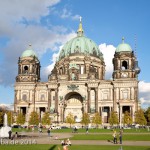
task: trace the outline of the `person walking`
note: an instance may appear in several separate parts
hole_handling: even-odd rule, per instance
[[[50,136],[50,127],[47,131],[48,135],[49,138]]]
[[[12,132],[11,129],[8,133],[9,135],[9,139],[11,139]]]
[[[113,136],[113,140],[114,144],[117,144],[117,134],[115,130],[114,129]]]
[[[122,143],[122,139],[123,131],[124,130],[120,129],[119,134],[119,139],[121,145]]]
[[[86,128],[86,134],[88,134],[88,125]]]

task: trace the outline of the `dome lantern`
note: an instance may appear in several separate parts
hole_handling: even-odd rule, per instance
[[[32,48],[32,46],[33,45],[29,44],[29,47],[22,53],[21,58],[28,57],[36,57],[37,59],[37,56],[35,52]]]
[[[132,52],[132,49],[130,45],[124,42],[124,36],[122,39],[122,43],[117,46],[116,51],[117,52]]]
[[[80,22],[79,27],[77,31],[77,35],[79,36],[83,36],[84,31],[82,27],[82,17],[80,15]]]

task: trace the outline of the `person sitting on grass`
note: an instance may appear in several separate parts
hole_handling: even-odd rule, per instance
[[[71,146],[71,141],[68,139],[67,138],[66,144],[69,146]]]
[[[67,140],[64,140],[63,150],[68,150],[68,145]]]

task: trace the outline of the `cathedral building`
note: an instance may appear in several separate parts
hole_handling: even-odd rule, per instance
[[[76,37],[67,42],[63,47],[59,55],[59,57],[51,73],[48,77],[48,82],[40,82],[40,61],[31,46],[26,50],[22,54],[19,58],[18,63],[18,75],[16,76],[15,91],[14,105],[14,109],[16,113],[22,112],[26,117],[26,122],[28,123],[31,111],[36,111],[39,115],[41,120],[44,112],[50,112],[50,117],[52,122],[64,122],[67,115],[71,112],[73,115],[76,122],[80,122],[82,118],[82,114],[85,112],[89,114],[91,120],[95,112],[98,112],[100,116],[102,116],[102,123],[108,123],[108,119],[112,111],[115,111],[118,115],[120,123],[126,110],[129,112],[134,122],[135,119],[135,112],[139,109],[138,94],[138,74],[140,73],[140,69],[138,66],[138,62],[135,54],[130,45],[124,42],[124,38],[121,44],[116,48],[113,60],[110,60],[110,63],[113,63],[113,71],[111,80],[105,80],[105,64],[102,53],[96,43],[92,40],[84,36],[84,33],[81,20],[78,28]]]

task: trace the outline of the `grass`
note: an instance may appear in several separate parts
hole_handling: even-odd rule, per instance
[[[71,138],[69,139],[74,140],[112,140],[113,138],[111,134],[73,134],[75,135]],[[124,134],[123,136],[123,140],[126,141],[126,140],[129,141],[150,141],[150,135],[148,134],[141,134],[137,136],[137,134]]]
[[[147,129],[124,129],[124,133],[150,133],[150,132],[147,131]],[[89,132],[92,133],[112,133],[112,129],[89,129]],[[74,130],[71,128],[67,128],[69,129],[62,129],[50,130],[54,133],[70,133]],[[12,131],[15,132],[32,132],[32,130],[30,129],[26,130],[28,129],[20,128],[13,128]],[[78,129],[78,133],[84,133],[87,131],[84,129]],[[46,132],[48,130],[46,129],[41,129],[44,131],[42,132]],[[39,129],[35,128],[35,132],[38,132],[38,130]],[[119,129],[117,129],[115,130],[119,131]]]
[[[124,133],[150,133],[150,132],[147,131],[147,129],[124,129]],[[112,129],[89,129],[89,132],[92,133],[112,133]],[[52,130],[52,132],[57,133],[70,133],[74,130],[72,129],[68,128],[70,129],[62,129]],[[78,129],[78,133],[85,133],[86,131],[86,129]],[[116,131],[119,131],[119,129],[116,129]]]
[[[62,148],[61,146],[55,145],[50,145],[46,144],[48,145],[1,145],[0,148],[3,150],[27,150],[25,149],[30,150],[35,150],[33,149],[40,150],[58,150],[58,147],[60,147],[61,149],[62,150]],[[69,150],[99,150],[97,149],[104,150],[119,150],[120,146],[119,145],[111,146],[105,146],[99,145],[101,146],[89,145],[88,146],[82,145],[74,145],[70,147],[69,146]],[[150,148],[147,146],[122,146],[123,150],[134,150],[132,149],[137,150],[150,150]]]

